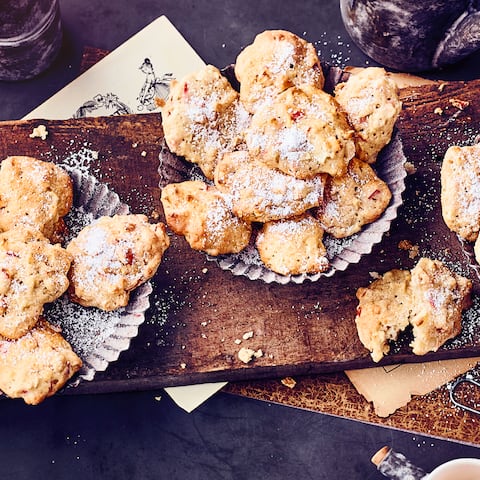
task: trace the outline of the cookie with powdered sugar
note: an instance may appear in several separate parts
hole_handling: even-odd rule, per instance
[[[395,83],[387,74],[383,68],[375,67],[363,68],[359,73],[351,74],[347,81],[339,84],[335,88],[335,98],[347,115],[349,121],[356,131],[357,158],[369,163],[374,163],[379,153],[391,140],[394,126],[403,106],[398,95],[398,89]]]
[[[217,166],[215,174],[215,181],[218,188],[228,196],[233,213],[246,221],[263,223],[299,215],[311,208],[319,205],[322,199],[325,176],[319,174],[314,178],[306,180],[297,179],[278,170],[270,167],[258,161],[247,152],[241,151],[226,154]]]
[[[250,116],[239,102],[239,95],[216,67],[208,65],[203,68],[186,76],[179,81],[172,81],[169,96],[162,110],[162,122],[166,143],[171,151],[198,165],[207,178],[212,179],[215,165],[224,152],[233,150],[243,143],[243,133],[250,120]]]
[[[348,163],[355,153],[353,131],[345,116],[332,96],[313,86],[304,85],[297,87],[292,87],[275,97],[270,105],[259,108],[253,116],[251,124],[246,133],[246,142],[250,152],[272,168],[277,168],[285,173],[301,179],[311,178],[320,173],[325,173],[335,176],[343,175],[346,171]]]
[[[0,231],[6,231],[19,224],[24,224],[37,229],[46,237],[53,241],[59,241],[64,228],[63,217],[70,211],[73,200],[73,189],[71,180],[67,172],[55,164],[24,156],[11,156],[2,161],[0,169]]]
[[[441,167],[441,206],[443,219],[448,227],[466,240],[475,241],[479,235],[480,227],[480,164],[478,160],[480,156],[480,143],[472,146],[450,146],[446,152]]]
[[[69,283],[67,276],[71,262],[71,255],[58,244],[53,245],[37,230],[27,226],[20,225],[0,235],[0,336],[10,339],[16,339],[27,333],[37,322],[42,314],[44,305],[57,299],[67,290]]]
[[[28,404],[36,405],[60,390],[65,384],[82,366],[82,361],[75,353],[67,341],[52,327],[45,320],[41,319],[36,326],[19,339],[11,340],[0,338],[0,390],[12,398],[21,398]]]
[[[214,256],[230,253],[237,253],[244,249],[249,243],[252,230],[250,222],[240,219],[233,214],[228,199],[215,187],[200,181],[185,181],[185,182],[169,184],[162,189],[161,199],[165,214],[167,225],[176,233],[183,236],[193,249],[203,251]]]
[[[116,215],[112,217],[102,216],[86,227],[68,244],[67,250],[72,256],[72,266],[69,274],[70,282],[69,294],[72,300],[84,306],[90,306],[109,311],[128,305],[130,292],[151,278],[156,272],[161,262],[162,257],[170,242],[164,223],[150,224],[146,216],[139,214],[133,215]]]
[[[274,97],[288,88],[305,84],[312,85],[322,90],[324,84],[324,78],[322,69],[314,46],[291,32],[280,30],[269,30],[261,33],[256,36],[253,43],[248,46],[238,55],[235,65],[235,74],[240,84],[240,96],[242,103],[249,112],[255,113],[260,106],[270,103]]]
[[[354,158],[350,161],[347,173],[340,177],[328,177],[326,181],[324,198],[322,203],[317,210],[316,214],[326,232],[337,238],[344,238],[352,235],[360,231],[364,225],[371,223],[379,218],[389,204],[392,195],[387,184],[379,178],[369,164]]]
[[[305,212],[302,216],[265,223],[256,238],[256,244],[261,260],[271,270],[282,275],[294,275],[323,272],[329,268],[326,249],[322,241],[323,235],[323,230],[319,222],[311,215]]]

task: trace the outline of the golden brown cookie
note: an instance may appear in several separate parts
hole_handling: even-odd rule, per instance
[[[451,146],[445,154],[441,169],[441,203],[443,219],[449,228],[468,241],[476,241],[480,228],[480,143],[472,146]]]
[[[218,188],[229,196],[234,214],[239,217],[250,222],[266,222],[300,215],[307,210],[318,205],[322,199],[325,175],[318,175],[314,178],[306,180],[297,179],[278,170],[271,168],[256,160],[247,152],[240,151],[226,154],[217,166],[215,174],[215,181]]]
[[[188,161],[198,164],[206,177],[212,179],[215,166],[218,160],[224,152],[232,150],[243,142],[243,132],[250,121],[250,117],[241,104],[237,93],[217,68],[209,65],[186,76],[180,81],[172,81],[170,88],[170,93],[165,105],[162,110],[162,123],[166,142],[171,151],[185,157]]]
[[[345,116],[332,96],[317,88],[306,84],[288,89],[274,98],[270,105],[259,108],[252,118],[252,122],[246,133],[246,141],[249,151],[269,166],[301,179],[311,178],[320,173],[327,173],[334,176],[343,175],[346,171],[348,163],[355,153],[355,146],[352,129],[348,123]]]
[[[337,238],[344,238],[360,231],[363,226],[374,221],[380,217],[389,204],[391,197],[391,193],[387,184],[377,177],[373,169],[368,164],[354,158],[350,161],[347,173],[341,177],[328,177],[326,181],[324,200],[317,210],[317,216],[326,232]]]
[[[322,242],[323,232],[319,222],[307,212],[303,216],[265,223],[257,236],[256,244],[261,260],[271,270],[282,275],[295,275],[307,273],[311,274],[325,271],[330,267],[326,254],[326,249]]]
[[[413,340],[410,345],[415,355],[423,355],[431,351],[435,351],[447,341],[460,333],[461,325],[462,311],[470,306],[472,282],[468,279],[452,272],[441,261],[422,258],[412,270],[393,270],[385,274],[366,288],[360,288],[356,291],[359,302],[355,319],[360,340],[371,352],[372,359],[377,362],[389,351],[388,341],[397,339],[399,333],[409,325],[413,327]]]
[[[441,261],[422,258],[411,271],[411,285],[414,303],[414,307],[410,321],[413,327],[414,340],[411,344],[414,354],[422,355],[430,351],[435,351],[448,340],[458,335],[461,331],[462,311],[470,306],[470,295],[473,283],[468,279],[452,272]]]
[[[34,328],[17,340],[0,339],[0,389],[11,398],[22,398],[28,404],[36,405],[62,388],[65,384],[82,366],[82,361],[73,351],[67,341],[42,318]]]
[[[355,320],[360,341],[370,351],[373,361],[378,362],[389,352],[390,348],[389,342],[397,339],[399,334],[409,325],[409,319],[414,306],[410,286],[411,276],[409,270],[391,270],[365,288],[361,287],[357,291],[356,295],[359,302]]]
[[[335,89],[335,98],[345,112],[351,125],[355,128],[357,135],[356,141],[358,158],[369,163],[373,163],[381,149],[390,142],[394,125],[401,111],[402,105],[398,96],[398,90],[395,83],[387,74],[383,68],[369,67],[362,70],[358,73],[352,74],[346,82],[338,84]]]
[[[182,183],[170,184],[162,189],[161,198],[168,226],[176,233],[185,237],[190,246],[194,249],[203,251],[213,256],[230,253],[238,253],[248,245],[251,234],[251,224],[236,217],[232,212],[226,197],[213,186],[208,185],[200,181],[187,181]]]
[[[21,337],[36,324],[43,311],[44,304],[52,302],[61,296],[67,289],[69,284],[67,276],[71,262],[71,255],[59,245],[53,245],[38,231],[26,226],[18,226],[0,235],[0,336],[12,339]]]
[[[309,84],[322,90],[324,83],[324,78],[321,66],[314,46],[291,32],[280,30],[271,30],[258,34],[253,43],[245,48],[236,59],[235,74],[240,83],[240,97],[247,110],[254,114],[260,105],[270,102],[273,97],[290,87]]]
[[[73,191],[72,182],[67,172],[57,165],[30,157],[20,156],[7,157],[1,164],[0,171],[0,230],[5,231],[10,229],[17,224],[25,224],[38,229],[48,238],[53,241],[58,241],[64,226],[62,219],[71,209],[73,198]]]
[[[67,251],[73,256],[72,267],[69,275],[71,283],[70,292],[72,300],[84,306],[92,306],[109,311],[128,305],[130,292],[149,279],[156,273],[164,252],[170,246],[165,226],[161,223],[150,224],[146,215],[137,215],[116,215],[112,217],[100,217],[82,230],[67,246]]]

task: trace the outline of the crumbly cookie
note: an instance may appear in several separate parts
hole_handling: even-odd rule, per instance
[[[36,405],[62,388],[65,384],[82,366],[82,361],[73,351],[67,341],[42,318],[34,328],[17,340],[0,339],[0,389],[11,398],[22,398],[28,404]]]
[[[162,110],[162,121],[166,143],[172,152],[185,157],[188,161],[198,164],[206,177],[212,179],[215,166],[219,157],[225,152],[238,147],[243,141],[243,133],[251,118],[240,103],[238,94],[216,67],[209,65],[202,69],[186,76],[180,81],[172,81],[169,96]]]
[[[200,181],[185,181],[187,182],[169,184],[162,189],[161,198],[168,226],[176,233],[185,237],[190,246],[194,249],[203,251],[213,256],[230,253],[237,253],[244,249],[249,243],[251,234],[251,223],[238,218],[233,214],[225,196],[213,186],[208,185]]]
[[[307,85],[290,88],[275,97],[270,105],[259,108],[252,118],[252,122],[246,133],[246,142],[250,152],[272,168],[277,168],[288,174],[302,179],[311,178],[320,173],[327,173],[334,176],[343,175],[346,171],[348,163],[355,153],[355,146],[352,129],[348,123],[345,116],[332,96],[317,88]]]
[[[265,223],[257,236],[256,244],[261,260],[271,270],[283,275],[295,275],[307,273],[316,273],[326,271],[330,265],[326,256],[326,249],[322,242],[323,232],[319,222],[311,215],[307,213],[298,217]]]
[[[248,152],[241,151],[226,154],[217,166],[215,174],[215,181],[218,188],[229,196],[234,214],[250,222],[266,222],[300,215],[307,210],[318,205],[322,199],[325,175],[318,175],[314,178],[306,180],[297,179],[267,166],[261,162],[255,160]]]
[[[156,272],[169,242],[165,227],[162,223],[150,224],[146,215],[116,215],[112,217],[103,216],[84,228],[67,246],[67,250],[73,257],[72,266],[69,274],[71,285],[69,290],[72,300],[84,306],[90,306],[109,311],[128,305],[130,292],[151,278]]]
[[[370,351],[373,361],[378,362],[389,352],[390,348],[389,342],[397,339],[399,334],[409,325],[409,320],[413,306],[410,283],[411,279],[410,270],[391,270],[365,288],[361,287],[357,290],[356,295],[359,302],[355,320],[360,341]]]
[[[452,272],[440,261],[422,258],[411,271],[411,286],[414,302],[414,307],[410,321],[413,328],[414,339],[411,345],[414,354],[422,355],[430,351],[435,351],[448,340],[453,338],[461,332],[462,311],[470,306],[470,295],[473,283],[468,279]]]
[[[273,97],[290,87],[309,84],[322,90],[324,83],[324,78],[321,66],[314,46],[303,39],[290,32],[281,30],[274,30],[261,33],[256,36],[254,42],[243,50],[236,59],[235,68],[235,74],[240,83],[240,97],[247,110],[254,114],[260,105],[270,102]]]
[[[347,173],[341,177],[328,177],[326,181],[324,198],[323,202],[317,210],[317,216],[326,232],[337,238],[342,238],[350,236],[360,231],[363,226],[378,219],[387,207],[391,199],[391,193],[387,184],[377,176],[372,168],[368,164],[353,157],[349,164]]]
[[[468,241],[476,241],[480,228],[480,161],[480,143],[472,146],[452,146],[446,151],[441,168],[441,203],[443,219],[449,228]]]
[[[413,327],[413,340],[410,345],[414,354],[423,355],[431,351],[435,351],[448,340],[460,334],[462,311],[471,304],[470,295],[473,283],[468,279],[452,272],[440,261],[422,258],[412,270],[392,270],[366,288],[359,288],[356,293],[359,303],[355,320],[360,340],[370,351],[373,361],[378,362],[389,350],[388,342],[397,338],[399,333],[409,325]]]
[[[369,163],[373,163],[381,149],[390,142],[394,126],[403,106],[399,100],[397,87],[395,83],[387,74],[383,68],[371,67],[360,70],[360,73],[352,74],[346,82],[338,84],[335,89],[335,98],[345,112],[351,125],[355,128],[357,135],[356,141],[358,158]]]
[[[73,198],[73,191],[72,182],[67,172],[55,164],[24,156],[13,156],[7,158],[1,163],[0,172],[0,230],[5,231],[10,229],[17,224],[26,224],[38,229],[48,238],[53,241],[59,241],[64,225],[62,219],[71,209]]]
[[[52,302],[58,298],[67,290],[69,283],[67,276],[71,262],[71,255],[59,245],[53,245],[38,231],[26,226],[18,226],[0,235],[0,335],[10,339],[16,339],[23,335],[35,325],[43,311],[44,304]]]

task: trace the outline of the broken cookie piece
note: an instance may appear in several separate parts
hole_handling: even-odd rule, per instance
[[[453,338],[460,333],[462,311],[470,306],[470,297],[472,282],[468,279],[452,272],[441,261],[422,258],[412,270],[393,270],[385,274],[366,288],[360,288],[356,291],[359,302],[355,319],[360,340],[364,346],[370,350],[372,358],[377,363],[390,351],[389,342],[397,339],[399,334],[411,324],[413,331],[413,340],[410,345],[415,355],[423,355],[431,351],[436,351],[448,340]]]

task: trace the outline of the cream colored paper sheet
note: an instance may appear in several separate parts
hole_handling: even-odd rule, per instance
[[[381,417],[386,417],[393,413],[399,408],[407,404],[411,399],[413,395],[424,395],[445,384],[474,367],[480,361],[480,357],[472,358],[438,361],[426,363],[394,365],[383,367],[345,371],[346,374],[357,390],[361,394],[369,401],[373,403],[375,413]]]

